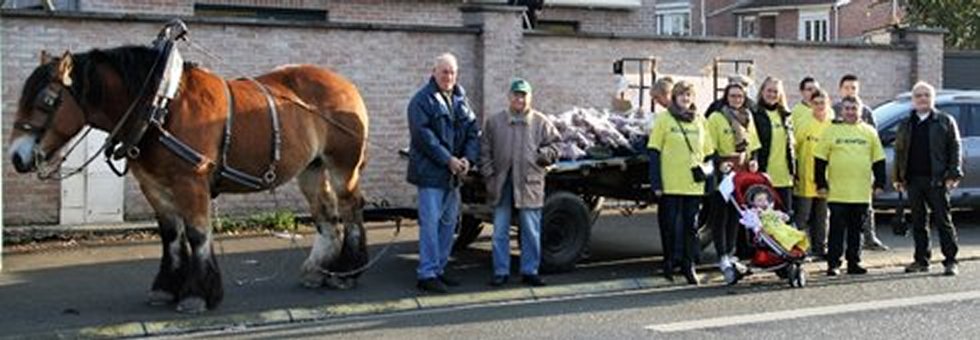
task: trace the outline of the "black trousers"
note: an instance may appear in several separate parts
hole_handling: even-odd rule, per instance
[[[775,188],[776,193],[778,194],[782,204],[782,210],[791,216],[794,216],[793,212],[795,208],[793,204],[793,187],[782,187],[780,188]]]
[[[841,266],[841,256],[844,255],[845,239],[846,237],[846,253],[845,257],[849,265],[856,265],[860,263],[861,258],[862,240],[863,234],[862,229],[869,212],[869,204],[865,203],[841,203],[829,202],[830,217],[830,222],[827,259],[828,266],[832,268],[837,268]]]
[[[698,241],[696,219],[703,196],[665,195],[661,197],[658,209],[658,221],[664,254],[665,263],[670,266],[675,264],[688,265],[695,265],[700,257],[700,246]]]
[[[930,178],[910,178],[907,187],[908,197],[911,208],[912,229],[915,246],[914,260],[921,264],[928,264],[931,256],[929,229],[926,222],[927,216],[930,223],[939,233],[941,250],[945,258],[943,263],[947,265],[955,263],[958,250],[956,230],[952,222],[950,210],[949,193],[943,185],[932,185]]]

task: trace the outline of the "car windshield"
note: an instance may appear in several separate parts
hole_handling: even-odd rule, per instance
[[[890,101],[877,107],[872,111],[876,122],[879,129],[886,129],[892,125],[892,123],[900,119],[904,114],[908,113],[911,109],[910,101],[904,100],[898,101]]]

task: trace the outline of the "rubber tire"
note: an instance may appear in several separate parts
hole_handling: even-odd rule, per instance
[[[791,265],[786,266],[787,274],[787,279],[790,286],[795,288],[796,287],[797,279],[800,274],[799,275],[800,268],[796,266],[791,264]]]
[[[559,191],[551,194],[546,198],[542,213],[541,226],[541,261],[540,268],[542,272],[553,273],[572,271],[588,244],[592,225],[592,211],[578,195],[569,192]]]
[[[456,250],[463,250],[470,246],[479,236],[483,230],[484,226],[480,220],[470,215],[463,215],[456,236],[453,249]]]
[[[798,288],[802,288],[806,286],[807,280],[807,273],[804,268],[800,267],[797,271],[798,274],[796,278],[796,287]]]

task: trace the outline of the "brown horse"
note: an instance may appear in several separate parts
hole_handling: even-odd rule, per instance
[[[244,193],[260,190],[217,177],[217,160],[221,157],[225,124],[229,114],[229,94],[234,112],[230,143],[223,164],[259,177],[269,168],[273,125],[269,117],[270,99],[277,109],[281,128],[281,159],[275,163],[275,176],[265,188],[275,188],[295,177],[309,204],[318,233],[310,254],[301,267],[300,281],[307,287],[350,288],[356,283],[355,277],[328,276],[326,270],[343,271],[359,267],[368,262],[358,177],[365,163],[368,121],[365,105],[356,87],[338,74],[309,65],[286,65],[254,79],[267,88],[268,97],[252,80],[225,80],[203,68],[184,63],[179,91],[170,103],[163,129],[204,157],[204,166],[193,166],[163,146],[159,139],[162,130],[150,129],[138,144],[140,154],[127,162],[156,215],[163,248],[161,264],[148,295],[152,304],[177,303],[177,311],[200,312],[217,306],[224,297],[220,271],[212,249],[211,199],[219,193]],[[157,58],[157,49],[130,46],[52,57],[42,52],[41,63],[26,81],[20,99],[10,145],[11,161],[19,173],[29,173],[61,157],[63,146],[86,125],[110,132],[120,121],[131,104],[135,102]]]

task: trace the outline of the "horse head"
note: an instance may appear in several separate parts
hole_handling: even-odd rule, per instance
[[[67,51],[60,57],[53,57],[42,50],[40,64],[31,74],[25,83],[18,105],[11,135],[10,154],[15,170],[21,173],[33,172],[44,162],[48,161],[86,125],[86,119],[72,88],[74,63],[72,55]]]
[[[42,51],[40,64],[29,76],[22,91],[11,136],[10,156],[16,170],[21,173],[33,172],[43,165],[49,165],[62,148],[86,125],[105,131],[112,131],[127,110],[136,101],[156,57],[156,53],[145,47],[124,46],[107,50],[94,49],[86,53],[72,54],[67,51],[60,57],[54,57]]]

